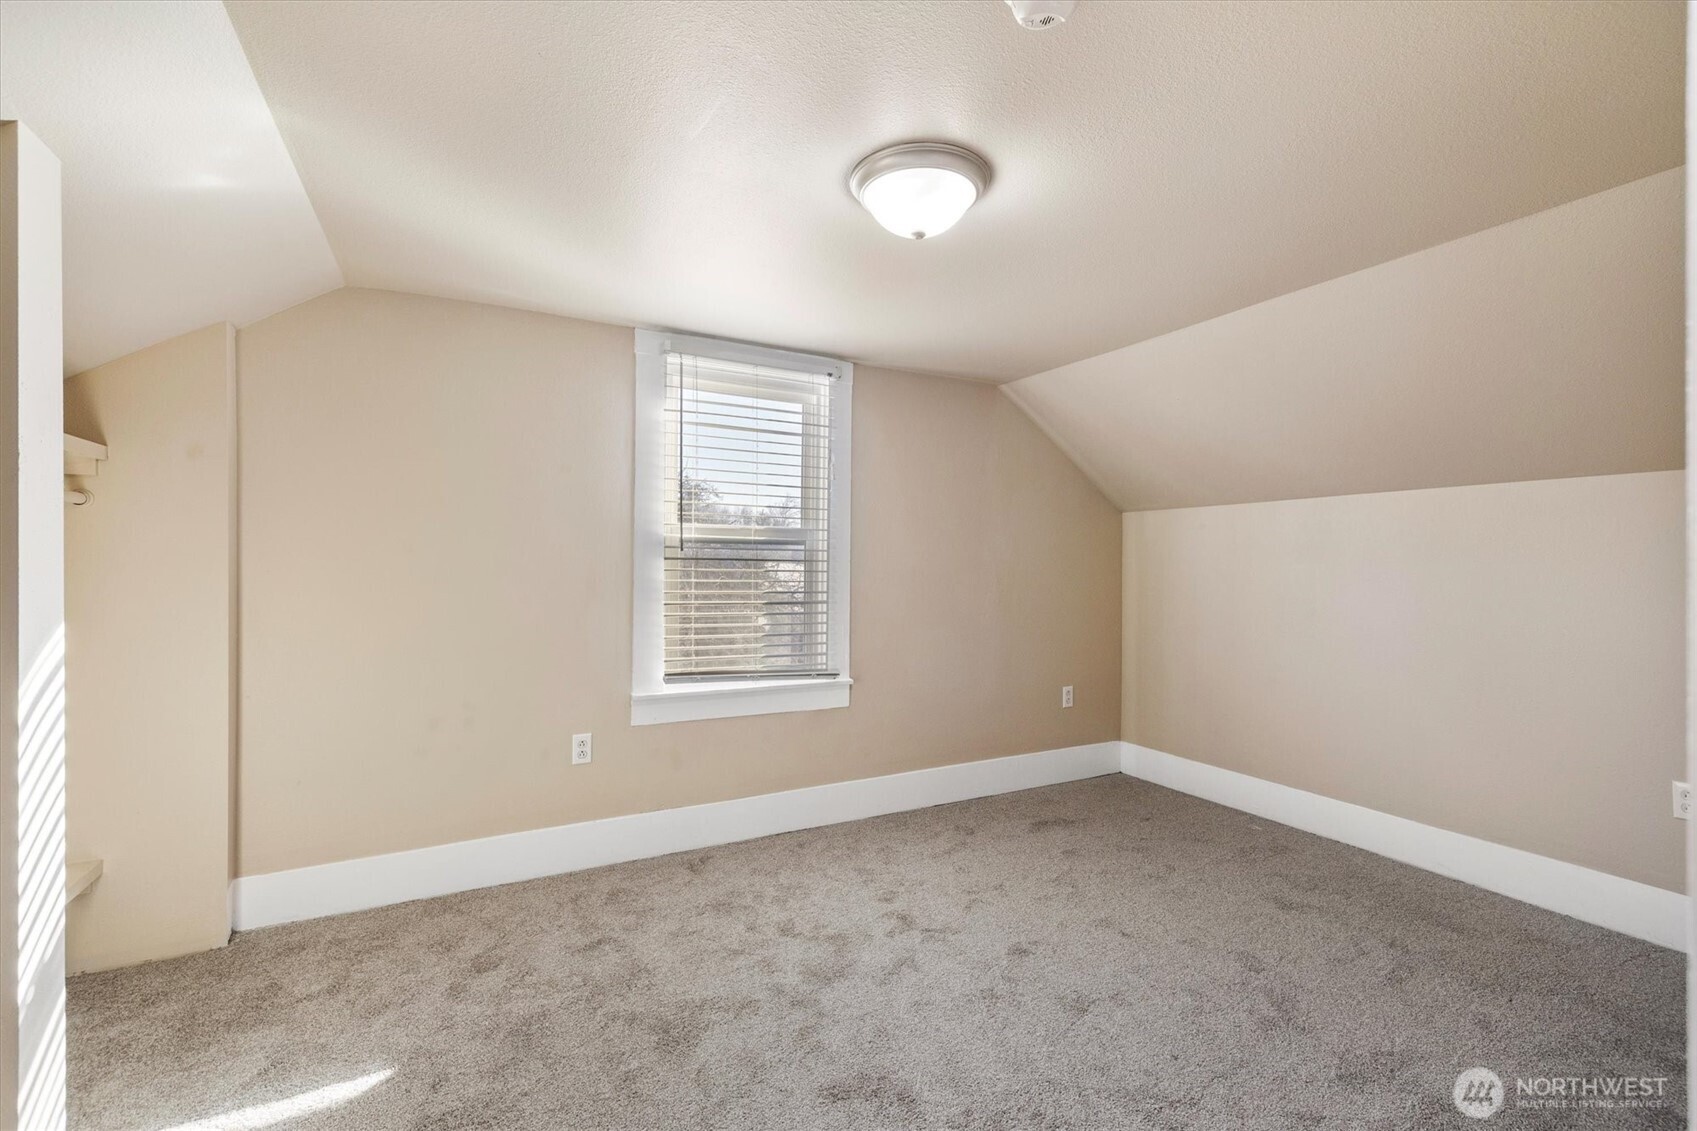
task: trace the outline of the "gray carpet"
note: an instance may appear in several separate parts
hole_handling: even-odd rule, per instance
[[[155,1131],[356,1081],[363,1093],[275,1127],[371,1129],[932,1128],[1681,1127],[1685,1103],[1683,956],[1157,787],[1115,776],[241,935],[225,950],[71,981],[69,1018],[71,1127]],[[1502,1111],[1486,1123],[1463,1119],[1450,1100],[1457,1071],[1477,1064],[1514,1075],[1668,1076],[1670,1105],[1662,1110]],[[239,1127],[282,1111],[265,1107]]]

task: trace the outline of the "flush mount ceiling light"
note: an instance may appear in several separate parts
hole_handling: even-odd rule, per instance
[[[897,235],[916,240],[938,235],[953,226],[985,191],[990,175],[986,161],[968,149],[944,143],[920,142],[887,147],[864,158],[852,172],[848,184],[854,196],[884,228]]]

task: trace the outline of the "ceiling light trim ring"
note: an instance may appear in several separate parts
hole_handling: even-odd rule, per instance
[[[974,185],[978,198],[982,198],[989,185],[991,172],[987,161],[976,153],[962,146],[940,142],[911,142],[886,147],[866,156],[854,167],[849,179],[849,187],[856,200],[863,202],[863,191],[872,182],[885,174],[911,168],[930,168],[945,169],[962,175]]]

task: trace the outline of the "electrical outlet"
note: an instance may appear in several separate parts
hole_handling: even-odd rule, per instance
[[[576,765],[589,764],[592,759],[591,735],[586,733],[573,735],[572,741],[571,764]]]
[[[1062,688],[1061,703],[1062,708],[1071,708],[1073,705],[1073,688],[1070,684]]]
[[[1688,820],[1692,817],[1693,799],[1692,786],[1688,783],[1676,781],[1672,783],[1672,798],[1673,812],[1675,817],[1682,820]]]

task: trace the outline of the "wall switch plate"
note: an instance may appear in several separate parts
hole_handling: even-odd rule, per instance
[[[571,765],[589,764],[592,759],[591,735],[586,733],[573,735],[572,742]]]
[[[1672,801],[1674,816],[1682,820],[1689,820],[1692,814],[1693,800],[1692,786],[1688,783],[1676,781],[1672,783]]]
[[[1073,705],[1073,688],[1070,684],[1062,688],[1061,704],[1062,708],[1071,708]]]

